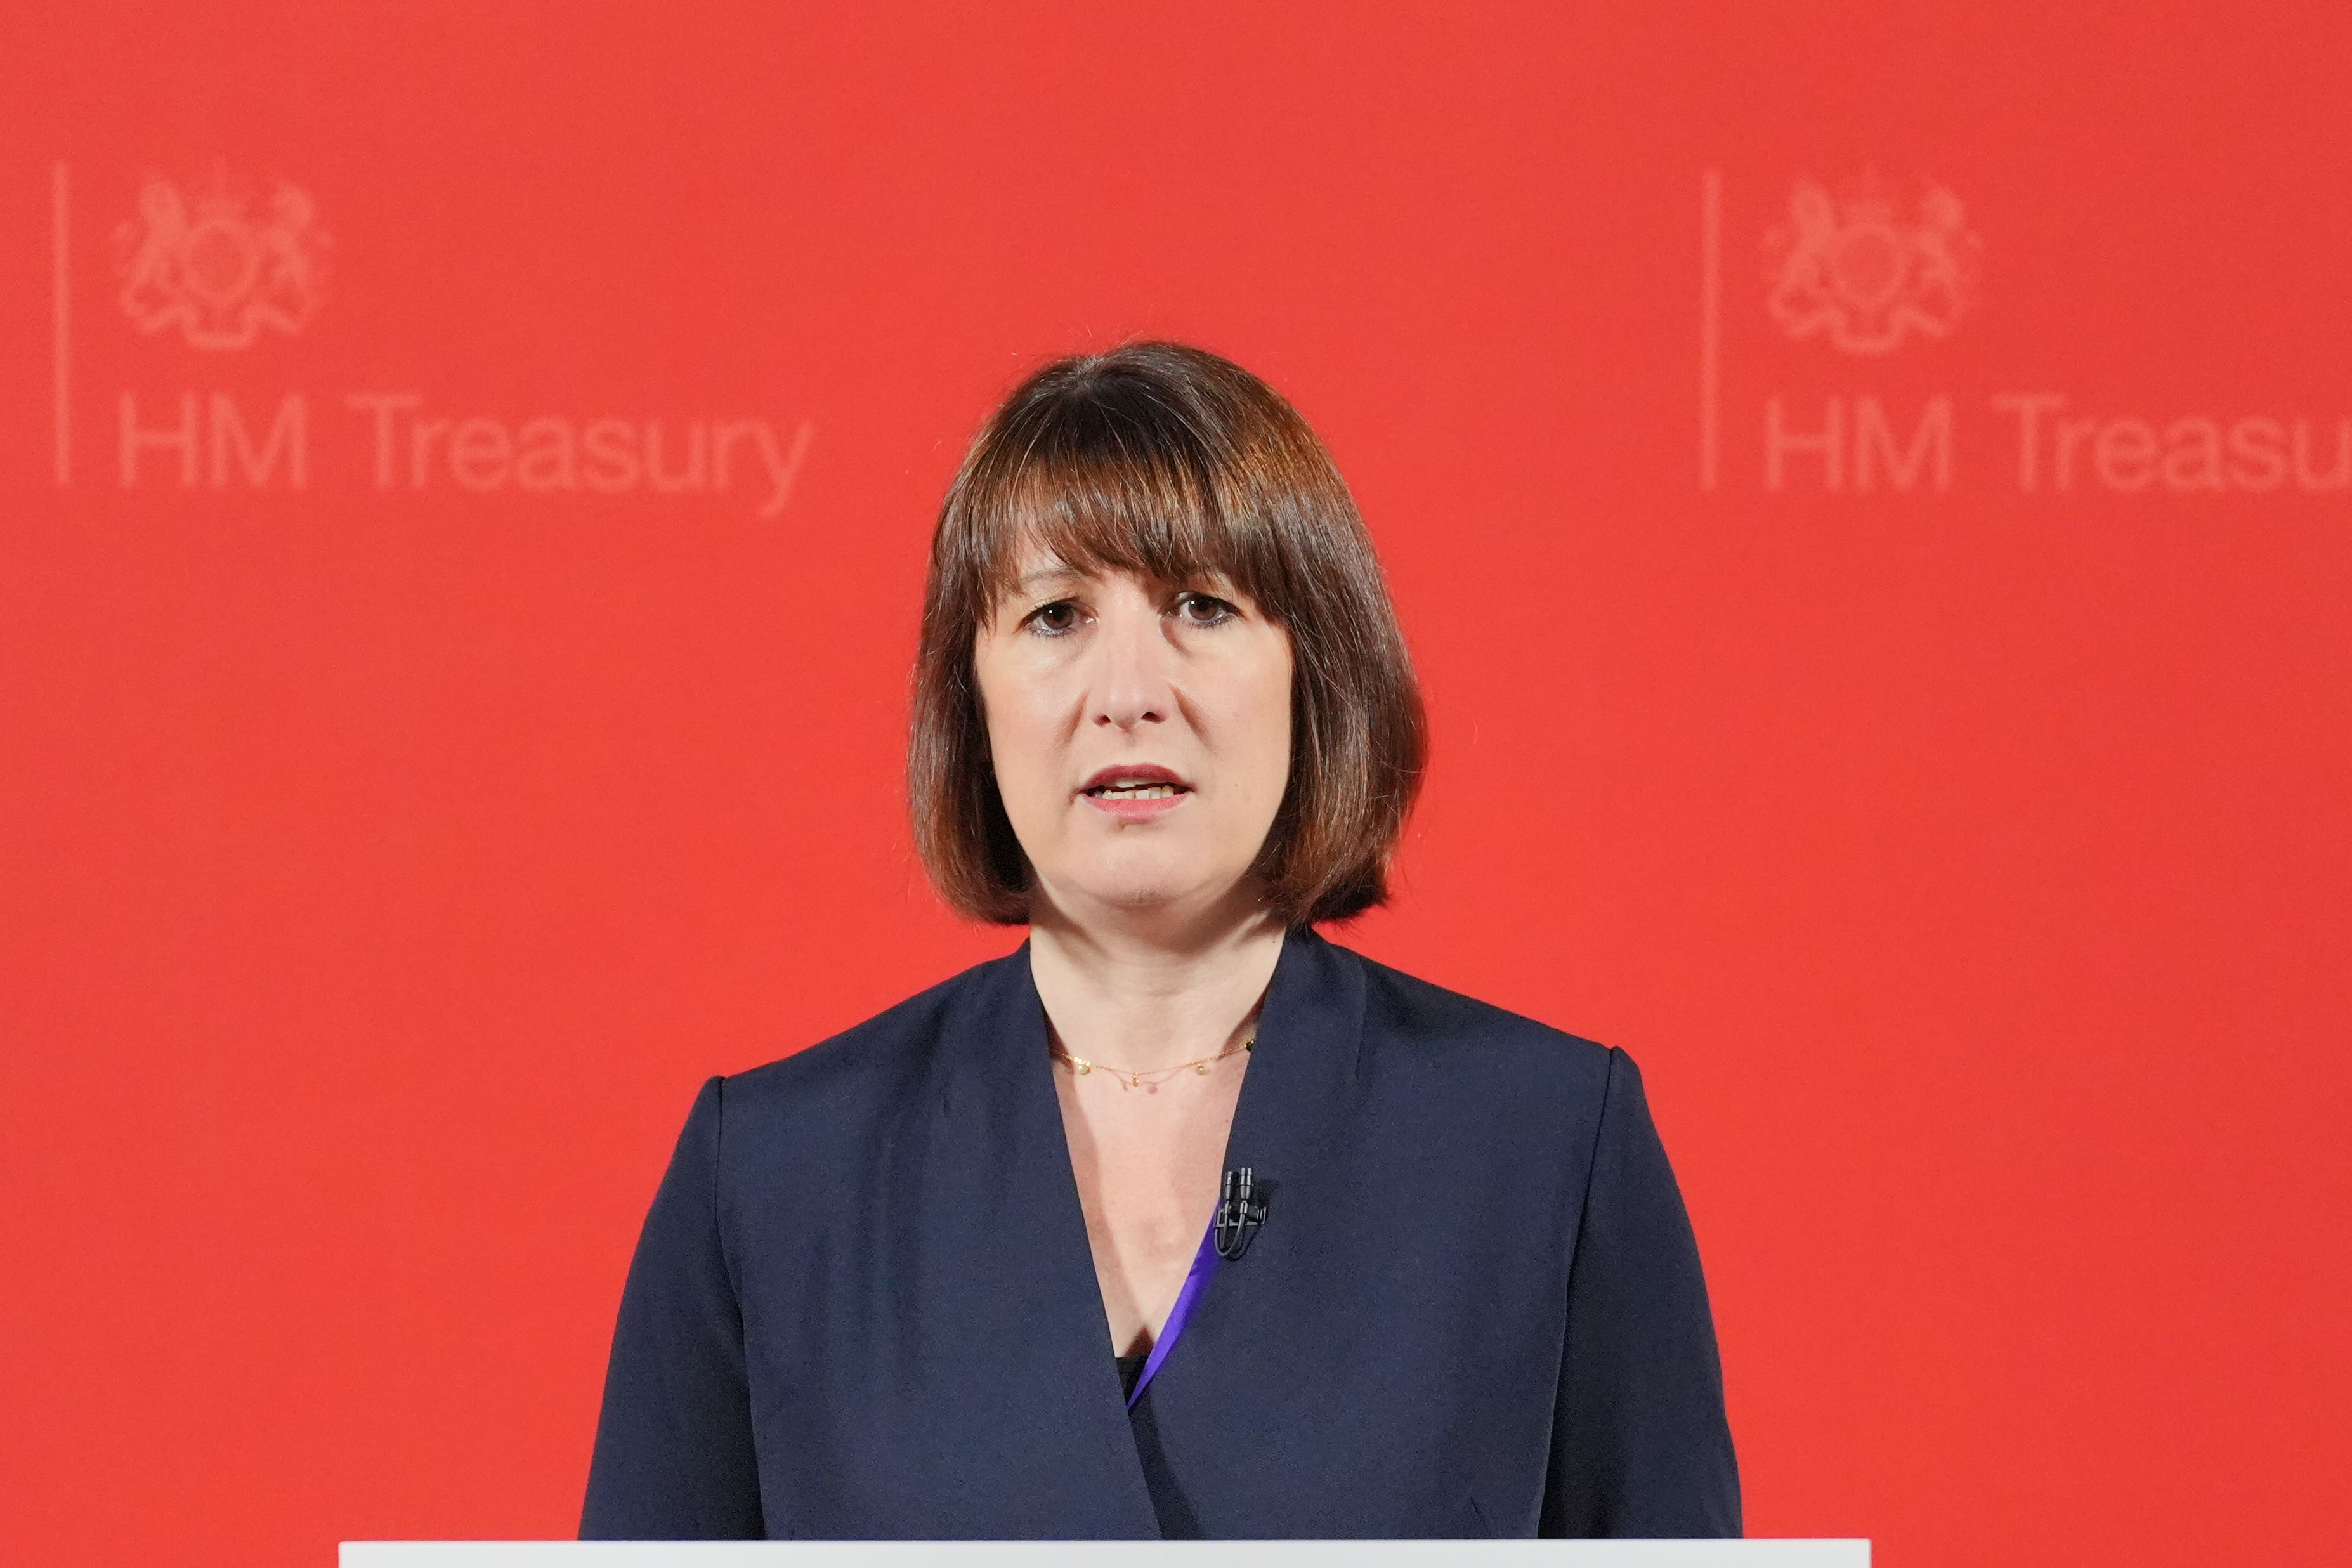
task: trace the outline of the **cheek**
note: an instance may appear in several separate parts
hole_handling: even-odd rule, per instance
[[[1052,728],[1024,699],[1025,694],[1018,689],[1009,689],[982,682],[983,721],[989,740],[998,789],[1009,815],[1020,819],[1028,808],[1044,799],[1055,776]]]
[[[1291,758],[1292,696],[1289,667],[1285,663],[1276,674],[1272,672],[1257,685],[1245,708],[1245,721],[1250,738],[1248,752],[1251,770],[1264,792],[1278,800],[1286,784]]]

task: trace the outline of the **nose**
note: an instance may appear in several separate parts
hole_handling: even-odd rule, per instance
[[[1100,616],[1092,650],[1095,656],[1088,697],[1090,722],[1133,731],[1140,725],[1165,721],[1173,710],[1172,662],[1173,653],[1154,607],[1126,601],[1105,608]]]

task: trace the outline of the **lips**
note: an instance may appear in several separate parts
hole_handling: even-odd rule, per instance
[[[1173,770],[1150,763],[1109,765],[1097,771],[1080,787],[1080,793],[1100,801],[1117,801],[1169,799],[1189,793],[1191,786]]]

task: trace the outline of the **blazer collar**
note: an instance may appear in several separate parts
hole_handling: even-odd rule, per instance
[[[1071,1533],[1100,1538],[1158,1537],[1161,1532],[1124,1403],[1052,1073],[1045,1015],[1031,972],[1029,939],[1007,956],[975,966],[973,982],[946,1019],[940,1108],[951,1146],[971,1162],[961,1177],[980,1184],[1006,1247],[1021,1253],[1025,1279],[1020,1299],[962,1302],[964,1321],[985,1325],[997,1344],[1022,1343],[1034,1356],[1002,1394],[1018,1410],[1009,1426],[1032,1435],[1032,1448],[1005,1459],[1028,1473],[1057,1474],[1055,1495],[1086,1500]],[[1360,959],[1304,927],[1287,931],[1261,1009],[1255,1046],[1240,1090],[1223,1168],[1254,1166],[1273,1211],[1281,1207],[1285,1181],[1315,1171],[1345,1121],[1363,1031],[1366,984]]]
[[[1358,955],[1303,926],[1287,931],[1262,1005],[1254,1049],[1229,1137],[1225,1166],[1278,1163],[1288,1169],[1316,1156],[1335,1131],[1357,1068],[1365,1013],[1366,979]],[[1066,1172],[1068,1152],[1052,1079],[1045,1017],[1030,967],[1032,941],[1026,937],[1012,953],[974,966],[974,984],[950,1021],[942,1085],[942,1110],[952,1122],[973,1119],[1028,1134],[1048,1125]]]

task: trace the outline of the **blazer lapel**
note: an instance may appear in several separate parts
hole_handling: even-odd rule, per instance
[[[940,1110],[954,1168],[942,1173],[962,1189],[951,1201],[966,1216],[950,1231],[979,1238],[940,1280],[953,1299],[937,1302],[965,1343],[950,1352],[981,1362],[987,1368],[989,1454],[973,1458],[972,1468],[996,1494],[986,1512],[1007,1521],[1007,1533],[1087,1539],[1157,1538],[1160,1531],[1125,1407],[1052,1074],[1045,1014],[1032,978],[1026,939],[1013,953],[982,967],[978,984],[947,1018]]]
[[[1269,1191],[1268,1223],[1284,1181],[1304,1176],[1318,1167],[1329,1142],[1344,1125],[1362,1030],[1365,1000],[1363,972],[1352,956],[1306,927],[1288,931],[1260,1014],[1256,1037],[1229,1136],[1224,1169],[1251,1166]]]
[[[1257,1037],[1229,1137],[1224,1168],[1251,1166],[1268,1203],[1265,1219],[1241,1258],[1224,1264],[1203,1289],[1181,1333],[1137,1408],[1139,1440],[1152,1452],[1155,1471],[1168,1479],[1160,1500],[1164,1534],[1187,1536],[1284,1533],[1267,1521],[1302,1518],[1304,1472],[1294,1461],[1314,1450],[1307,1436],[1321,1388],[1339,1359],[1376,1352],[1377,1348],[1335,1342],[1350,1320],[1345,1293],[1363,1281],[1332,1274],[1326,1258],[1334,1232],[1362,1221],[1360,1198],[1335,1166],[1334,1147],[1358,1109],[1357,1070],[1366,1016],[1366,973],[1358,956],[1302,927],[1287,935],[1260,1016]]]

